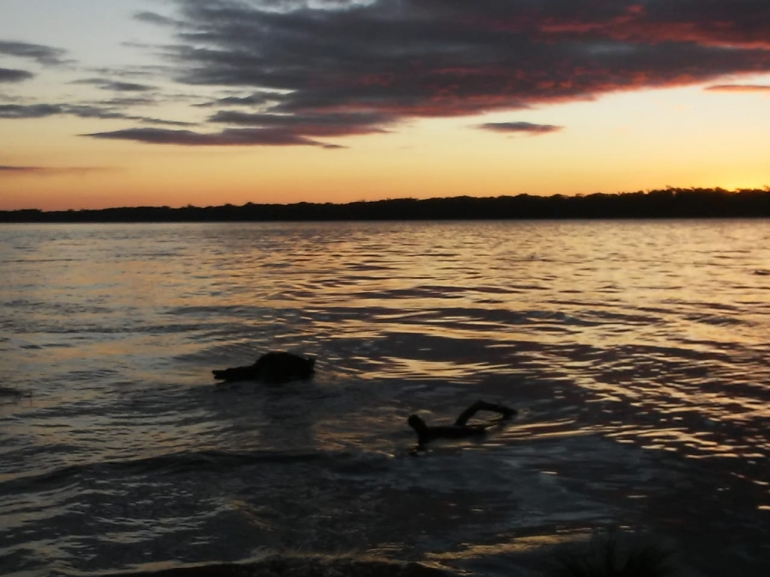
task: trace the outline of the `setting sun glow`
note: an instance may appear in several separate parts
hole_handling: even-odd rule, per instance
[[[770,184],[770,156],[765,141],[770,128],[770,14],[757,3],[623,2],[572,9],[568,3],[550,2],[538,9],[522,1],[453,3],[373,0],[282,2],[220,0],[216,2],[129,0],[120,3],[97,0],[3,0],[0,17],[0,210],[31,208],[51,210],[132,206],[203,206],[250,203],[335,202],[411,197],[583,194],[684,187],[761,188]]]

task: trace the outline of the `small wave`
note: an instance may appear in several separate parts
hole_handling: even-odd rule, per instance
[[[227,314],[229,313],[236,316],[253,315],[270,309],[264,307],[245,305],[213,305],[211,306],[193,306],[171,307],[166,309],[165,313],[172,315],[201,315],[206,316]]]
[[[734,326],[746,324],[746,321],[740,318],[726,316],[706,313],[694,313],[683,317],[687,320],[694,322],[717,326]]]
[[[21,258],[17,259],[4,259],[0,260],[0,264],[31,264],[54,263],[64,262],[63,263],[75,262],[80,259],[72,258]]]
[[[281,452],[234,453],[219,451],[186,451],[140,459],[120,461],[110,461],[73,465],[42,472],[18,476],[0,483],[4,493],[16,490],[42,490],[51,485],[56,485],[84,477],[100,477],[106,474],[119,473],[123,476],[128,475],[170,475],[195,471],[226,472],[242,467],[260,464],[278,464],[315,461],[327,458],[321,453],[289,453]]]
[[[0,385],[0,397],[5,396],[17,397],[24,396],[29,396],[29,393],[25,393],[18,389],[12,387],[8,387]]]
[[[239,563],[219,563],[167,566],[159,569],[157,564],[137,567],[133,572],[101,574],[73,572],[61,572],[68,577],[83,577],[87,575],[97,577],[209,577],[215,575],[219,577],[241,577],[253,575],[291,575],[295,577],[321,577],[325,576],[344,577],[356,577],[363,575],[370,577],[448,577],[453,574],[446,570],[414,562],[399,562],[375,557],[357,556],[326,556],[296,554],[292,555],[272,555],[262,559]]]

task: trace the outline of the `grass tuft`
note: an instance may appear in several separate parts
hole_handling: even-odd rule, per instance
[[[673,577],[677,571],[672,550],[658,542],[642,536],[607,534],[596,534],[587,542],[565,544],[555,549],[547,576],[552,577]]]

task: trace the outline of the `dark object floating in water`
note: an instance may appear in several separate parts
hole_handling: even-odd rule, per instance
[[[288,352],[268,352],[251,365],[212,371],[215,379],[223,380],[227,382],[247,380],[257,380],[266,382],[279,383],[293,380],[310,378],[314,372],[315,359],[311,357],[304,357]]]
[[[374,558],[306,556],[301,555],[273,555],[260,560],[246,563],[195,565],[152,571],[105,575],[101,577],[276,577],[281,576],[304,577],[449,577],[455,574],[442,569],[434,568],[415,562],[405,563]]]
[[[492,427],[496,425],[501,421],[509,419],[516,415],[517,411],[503,405],[479,400],[461,413],[453,425],[443,426],[428,426],[422,418],[415,414],[411,415],[408,419],[408,423],[417,433],[419,446],[423,446],[432,440],[441,438],[450,439],[458,439],[483,435]],[[468,425],[467,422],[480,410],[492,411],[500,414],[503,417],[499,420],[481,424]]]

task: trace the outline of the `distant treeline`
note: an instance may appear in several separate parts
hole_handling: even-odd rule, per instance
[[[229,221],[334,221],[357,220],[443,220],[466,219],[587,219],[680,218],[747,218],[770,217],[770,189],[745,189],[733,191],[697,188],[668,188],[664,190],[610,194],[536,196],[525,194],[515,196],[481,197],[462,196],[419,200],[410,198],[355,202],[346,204],[318,203],[225,205],[204,207],[187,206],[182,208],[152,207],[115,208],[91,210],[44,211],[33,209],[0,212],[0,222],[206,222]]]

